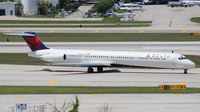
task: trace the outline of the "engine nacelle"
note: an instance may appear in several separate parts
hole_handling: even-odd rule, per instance
[[[39,50],[37,51],[33,51],[28,53],[28,56],[36,58],[40,58],[41,56],[49,54],[49,50]]]
[[[66,55],[64,54],[47,54],[42,56],[41,55],[41,59],[44,61],[51,62],[58,62],[66,60]]]

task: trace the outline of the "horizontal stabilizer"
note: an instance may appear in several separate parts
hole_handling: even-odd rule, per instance
[[[4,35],[17,36],[36,36],[34,34],[23,32],[12,32],[10,33],[3,33]]]
[[[35,32],[10,32],[8,33],[3,33],[4,35],[15,36],[22,36],[22,37],[26,42],[32,51],[43,50],[49,49],[49,48],[45,46],[41,40],[39,38]]]

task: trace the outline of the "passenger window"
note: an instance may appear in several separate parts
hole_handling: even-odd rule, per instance
[[[63,59],[66,60],[66,54],[64,54]]]

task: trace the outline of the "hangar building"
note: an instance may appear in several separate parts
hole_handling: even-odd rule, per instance
[[[16,2],[0,2],[0,16],[15,16],[15,6]]]

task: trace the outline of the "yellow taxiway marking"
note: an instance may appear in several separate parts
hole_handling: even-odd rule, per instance
[[[93,93],[94,94],[90,94],[93,96],[97,96],[97,94]]]
[[[176,96],[180,96],[180,94],[173,94]]]
[[[52,30],[49,30],[49,33],[54,33],[56,31]]]
[[[140,29],[142,30],[139,30],[139,33],[144,33],[144,30]]]
[[[186,83],[185,82],[182,82],[178,83],[178,85],[186,85]]]
[[[182,30],[181,33],[185,33],[186,31],[187,30]]]
[[[97,29],[96,28],[95,33],[99,33],[99,30]]]
[[[22,99],[22,95],[17,95],[14,97],[18,100]]]
[[[11,32],[13,30],[9,29],[5,29],[7,30],[4,30],[4,32]]]
[[[53,80],[47,85],[50,86],[58,86],[58,80]]]

